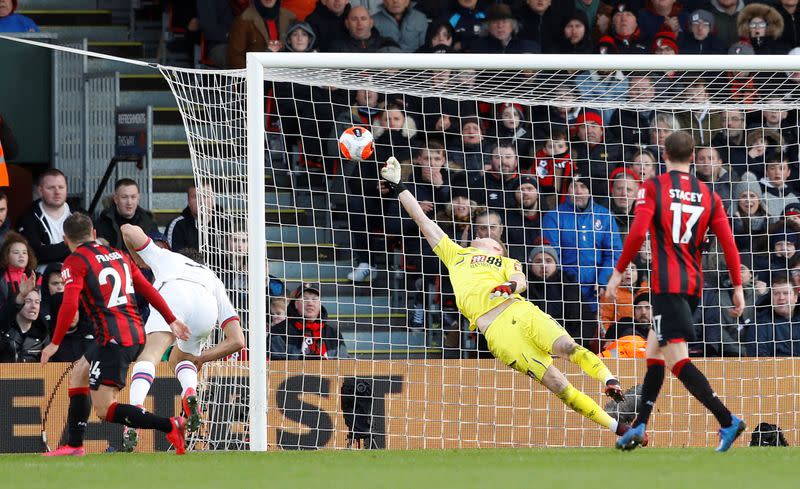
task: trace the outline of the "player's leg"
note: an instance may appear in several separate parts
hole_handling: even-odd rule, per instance
[[[203,344],[211,333],[217,322],[217,310],[215,297],[205,293],[207,299],[199,300],[186,316],[185,322],[189,326],[191,333],[189,340],[176,339],[176,347],[171,351],[170,362],[174,366],[175,374],[182,387],[182,402],[184,414],[187,419],[187,431],[192,432],[197,431],[200,426],[200,417],[199,400],[197,394],[198,375],[197,368],[193,361],[201,352]],[[201,297],[205,289],[196,291],[195,297]],[[189,301],[188,297],[183,299]]]
[[[541,382],[546,388],[552,392],[566,405],[579,414],[593,421],[599,425],[609,429],[616,434],[620,435],[629,428],[627,425],[621,425],[596,403],[593,399],[570,384],[562,372],[550,364],[541,377]]]
[[[552,352],[561,357],[566,357],[573,363],[577,365],[588,375],[604,383],[605,387],[604,391],[606,395],[613,398],[615,401],[620,402],[624,399],[620,383],[598,356],[587,349],[579,345],[568,335],[562,335],[553,342],[551,349]]]
[[[132,405],[143,408],[145,400],[155,378],[155,366],[160,360],[166,350],[174,341],[174,337],[171,332],[161,331],[156,330],[147,334],[147,339],[144,349],[133,366],[131,374],[131,382],[129,392],[129,400]],[[127,426],[123,429],[122,446],[122,452],[133,452],[138,444],[138,430]],[[150,317],[158,316],[160,323],[164,322],[160,315],[151,311]],[[152,324],[149,319],[148,325]]]
[[[121,404],[117,402],[117,395],[120,389],[125,386],[125,380],[128,368],[132,360],[138,356],[141,350],[141,346],[124,347],[114,344],[108,344],[98,349],[97,359],[90,369],[89,380],[92,401],[97,415],[100,419],[134,428],[155,429],[167,433],[167,439],[175,445],[176,453],[181,454],[185,453],[184,435],[185,425],[185,420],[179,417],[173,418],[167,418],[148,412],[142,408],[129,404]]]
[[[84,436],[91,410],[91,404],[89,390],[89,375],[90,365],[85,356],[81,357],[74,365],[69,375],[68,384],[69,405],[67,416],[67,429],[68,435],[67,444],[43,455],[50,456],[60,456],[64,455],[81,456],[85,454],[83,447]]]
[[[641,445],[646,445],[646,438],[645,430],[665,377],[665,363],[655,330],[651,328],[648,334],[648,339],[646,353],[647,370],[643,381],[640,402],[637,416],[632,425],[632,429],[625,433],[617,440],[616,447],[623,450],[632,450]]]
[[[175,338],[171,332],[159,331],[155,331],[147,334],[147,338],[145,346],[138,358],[132,369],[130,391],[130,404],[137,406],[143,406],[147,396],[155,377],[155,366],[161,359],[164,353],[170,345],[174,342]]]
[[[505,310],[487,329],[485,335],[490,350],[497,359],[514,369],[536,380],[544,385],[568,406],[580,414],[617,433],[619,427],[617,422],[589,397],[571,385],[563,374],[552,365],[552,358],[549,352],[538,347],[532,336],[537,335],[537,339],[541,341],[545,336],[550,336],[549,345],[551,346],[556,338],[564,334],[563,329],[553,322],[557,329],[551,331],[535,328],[535,319],[532,311],[533,305],[525,302],[517,302]]]
[[[745,428],[744,422],[732,414],[714,392],[707,378],[689,359],[687,342],[694,339],[693,311],[697,304],[697,299],[673,294],[660,294],[654,296],[654,323],[657,329],[659,342],[667,366],[693,396],[712,412],[722,428],[720,432],[721,441],[718,451],[726,451]]]
[[[619,402],[624,399],[619,382],[597,355],[576,343],[560,324],[533,304],[525,302],[523,307],[528,309],[531,318],[528,338],[541,350],[567,358],[573,363],[577,365],[590,376],[605,383],[605,394]]]

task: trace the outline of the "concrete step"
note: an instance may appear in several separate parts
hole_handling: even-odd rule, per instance
[[[79,26],[71,25],[69,26],[40,26],[41,32],[50,32],[58,34],[60,40],[71,40],[89,38],[89,40],[108,41],[125,41],[130,40],[128,26]]]
[[[309,227],[307,226],[266,226],[266,238],[267,242],[295,243],[332,243],[332,235],[329,229]]]
[[[154,158],[152,162],[152,173],[156,176],[177,176],[184,177],[188,175],[192,175],[192,164],[190,158]]]
[[[155,68],[105,59],[92,57],[88,57],[88,62],[87,69],[90,74],[114,72],[118,72],[128,74],[151,74],[157,72]],[[155,63],[156,59],[141,58],[138,60]],[[118,41],[121,42],[128,42],[126,41]]]
[[[426,349],[426,334],[424,330],[415,331],[402,326],[396,327],[366,328],[357,326],[353,331],[342,331],[342,335],[344,339],[348,344],[349,350],[355,352],[372,352],[378,350],[386,350],[395,351],[409,349]]]
[[[168,91],[170,90],[166,80],[160,73],[154,73],[152,74],[125,74],[120,77],[120,91]]]
[[[388,296],[390,291],[387,287],[377,287],[370,285],[361,285],[349,283],[329,282],[320,282],[321,291],[321,295],[325,297],[342,297],[365,296]],[[304,282],[296,280],[290,280],[285,282],[287,292],[291,293]]]
[[[154,187],[154,191],[151,193],[150,200],[150,205],[151,209],[171,209],[182,208],[186,206],[186,192],[165,192],[157,190]]]
[[[153,129],[153,138],[156,140],[168,140],[170,141],[185,140],[187,137],[185,129],[183,125],[177,125],[155,124],[154,122]],[[154,120],[155,118],[155,111],[154,113]]]
[[[163,106],[176,105],[174,97],[172,93],[168,91],[120,91],[119,107],[141,107],[149,105],[154,106]]]
[[[30,18],[41,28],[43,26],[84,26],[88,28],[96,26],[110,26],[112,23],[112,13],[110,10],[80,9],[34,9],[26,8],[17,12]]]
[[[269,208],[265,210],[265,224],[295,225],[304,223],[307,219],[306,211],[294,209],[273,209]],[[160,226],[165,226],[173,219],[178,216],[185,206],[185,204],[178,208],[158,208],[151,206],[151,211],[153,212],[156,223]]]
[[[407,316],[404,310],[391,310],[387,313],[375,314],[339,314],[329,315],[329,318],[338,320],[339,328],[343,331],[351,331],[359,327],[365,327],[386,326],[391,325],[397,327],[406,327],[407,321]]]
[[[88,43],[88,47],[90,51],[101,53],[124,58],[138,59],[144,57],[144,44],[136,41],[112,41],[108,42],[102,41],[93,41]],[[126,71],[124,76],[141,76],[137,74],[131,74]]]
[[[194,176],[190,174],[188,175],[154,175],[152,178],[152,186],[153,194],[162,196],[163,202],[180,202],[181,197],[185,205],[186,196],[186,192],[190,186],[194,184]],[[165,203],[161,208],[174,208],[174,205]]]
[[[183,159],[190,161],[190,152],[188,142],[184,140],[155,140],[153,143],[153,157],[156,158]]]
[[[267,257],[270,260],[289,261],[300,262],[329,261],[334,260],[337,250],[335,245],[330,243],[308,244],[276,243],[267,243],[266,247]]]
[[[175,106],[169,106],[165,107],[153,107],[153,121],[155,125],[183,125],[183,121],[181,117],[179,109]]]

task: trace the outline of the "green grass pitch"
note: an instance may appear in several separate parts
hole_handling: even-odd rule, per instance
[[[394,488],[476,489],[559,488],[581,489],[640,488],[775,489],[800,487],[799,451],[791,448],[735,448],[726,454],[717,454],[711,449],[669,449],[647,448],[623,454],[612,449],[509,449],[386,451],[325,451],[249,453],[225,452],[190,453],[181,458],[171,453],[145,454],[100,454],[77,458],[46,459],[38,455],[0,455],[0,487],[26,489],[42,488],[75,489],[103,488],[114,489],[203,489],[286,488],[299,489],[318,488],[331,489],[348,488],[371,489]]]

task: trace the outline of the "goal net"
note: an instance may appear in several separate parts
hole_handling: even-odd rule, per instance
[[[247,71],[197,71],[160,67],[177,99],[189,139],[200,204],[201,250],[224,279],[247,328],[248,350],[240,357],[203,368],[204,427],[194,442],[197,449],[299,449],[352,447],[423,448],[526,446],[611,446],[614,436],[569,409],[534,380],[494,360],[483,338],[459,315],[447,272],[408,216],[379,184],[378,167],[392,154],[403,163],[403,177],[424,208],[452,240],[465,246],[476,237],[496,237],[521,264],[529,282],[527,298],[555,318],[579,343],[599,353],[627,390],[641,381],[645,368],[643,339],[651,319],[649,287],[650,257],[645,247],[626,273],[618,302],[606,303],[601,295],[627,235],[640,182],[665,171],[663,140],[675,130],[689,130],[697,143],[693,171],[723,197],[743,260],[747,309],[738,321],[729,314],[731,287],[723,254],[712,235],[703,251],[705,287],[696,315],[696,338],[689,351],[723,401],[753,427],[762,422],[779,425],[790,442],[796,438],[798,364],[791,356],[800,354],[800,325],[795,307],[800,268],[796,250],[800,220],[797,98],[800,64],[794,57],[709,56],[705,57],[576,56],[344,55],[249,54]],[[648,429],[654,446],[715,445],[718,423],[669,374]],[[350,126],[367,127],[375,138],[375,155],[361,163],[341,158],[336,138]],[[553,362],[576,387],[605,405],[600,383],[563,358]],[[629,421],[635,411],[635,392],[625,404],[605,406],[613,415]]]

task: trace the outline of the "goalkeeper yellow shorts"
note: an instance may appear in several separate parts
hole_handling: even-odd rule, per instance
[[[520,372],[540,381],[548,367],[552,364],[552,347],[555,341],[560,337],[568,334],[563,327],[550,316],[528,301],[520,301],[511,305],[494,320],[486,331],[485,335],[489,349],[498,360]]]

